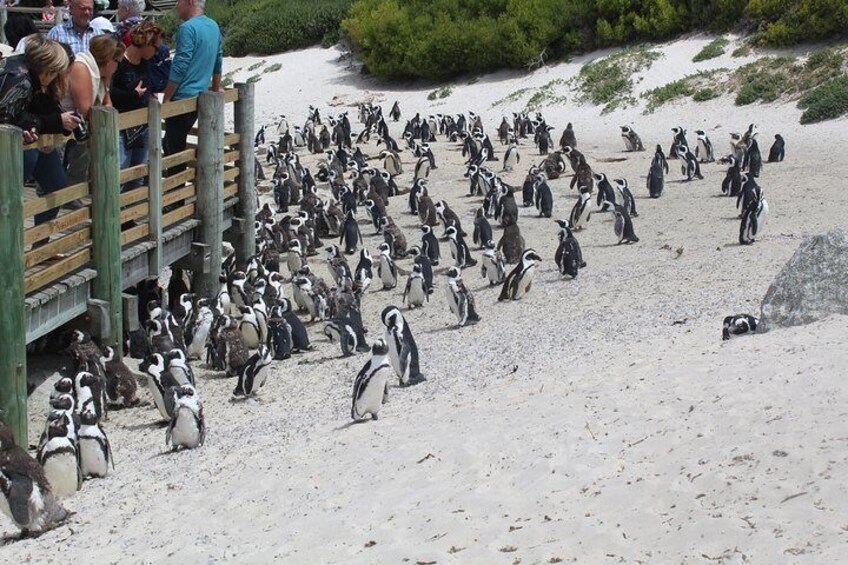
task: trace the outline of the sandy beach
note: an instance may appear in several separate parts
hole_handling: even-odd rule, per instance
[[[259,401],[230,402],[234,383],[195,364],[208,427],[207,444],[195,451],[167,453],[165,431],[145,389],[140,407],[111,413],[106,425],[117,467],[109,478],[89,481],[66,505],[76,513],[68,524],[37,538],[0,546],[0,562],[11,563],[394,563],[682,563],[840,563],[848,537],[847,392],[841,379],[848,362],[848,317],[833,316],[820,323],[721,342],[723,316],[745,312],[756,315],[769,284],[805,237],[847,225],[848,196],[841,180],[848,167],[844,119],[801,127],[795,102],[736,107],[727,95],[704,103],[674,102],[647,116],[641,104],[602,115],[599,107],[578,105],[567,86],[555,86],[567,102],[541,109],[557,142],[566,122],[573,122],[580,149],[597,171],[628,180],[640,215],[633,220],[640,243],[618,246],[610,214],[597,213],[578,236],[587,266],[574,281],[561,278],[554,262],[557,225],[531,208],[519,208],[521,234],[543,259],[531,291],[523,300],[501,304],[476,267],[463,272],[483,321],[458,330],[445,298],[444,263],[436,274],[436,290],[426,307],[404,313],[418,343],[425,384],[393,389],[378,421],[349,426],[351,384],[368,355],[341,359],[339,347],[323,337],[321,322],[307,326],[317,349],[272,365]],[[302,125],[310,103],[326,116],[348,111],[357,134],[356,103],[374,101],[388,110],[397,99],[404,117],[389,126],[399,143],[404,121],[413,115],[480,113],[501,159],[496,129],[503,116],[522,110],[535,89],[575,75],[584,64],[611,52],[598,52],[528,73],[501,72],[452,83],[450,96],[430,101],[427,95],[441,85],[383,86],[343,60],[338,50],[314,48],[272,57],[227,59],[224,68],[237,82],[257,73],[257,123],[270,125],[281,114]],[[759,180],[772,211],[763,236],[752,246],[739,246],[736,201],[720,195],[725,165],[703,164],[704,180],[683,183],[678,161],[672,161],[663,198],[650,200],[644,181],[656,143],[669,149],[673,126],[706,130],[720,156],[729,152],[730,133],[742,131],[755,122],[765,156],[776,132],[787,140],[786,161],[766,165]],[[694,65],[691,58],[713,38],[697,36],[657,47],[664,55],[636,79],[635,95],[700,70],[735,67],[755,59],[724,56]],[[433,146],[438,168],[430,174],[430,195],[448,201],[470,234],[481,199],[470,197],[460,147],[440,136]],[[383,335],[379,312],[388,304],[401,305],[404,276],[396,289],[378,292],[376,280],[361,303],[369,340]],[[396,197],[387,208],[411,244],[420,242],[417,218],[408,213],[405,197]],[[568,176],[552,181],[555,218],[567,218],[576,197]],[[36,443],[42,427],[50,381],[30,397],[30,443]],[[542,160],[530,139],[520,147],[521,165],[501,178],[520,187],[529,166]],[[628,124],[638,132],[648,152],[625,153],[618,126]],[[414,158],[405,150],[399,187],[410,187]],[[373,255],[380,241],[361,214],[363,237]],[[316,272],[330,281],[322,255],[309,259]],[[263,60],[282,68],[265,74],[247,67]],[[320,157],[300,151],[302,162],[314,172]],[[373,139],[362,151],[375,158],[380,150]],[[530,89],[524,97],[500,103],[520,88]],[[2,518],[0,532],[13,534],[13,524]]]

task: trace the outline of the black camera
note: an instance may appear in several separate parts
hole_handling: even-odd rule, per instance
[[[78,112],[74,112],[74,114],[80,121],[77,127],[73,131],[74,139],[78,142],[82,142],[87,141],[90,135],[89,129],[85,120],[83,116]]]

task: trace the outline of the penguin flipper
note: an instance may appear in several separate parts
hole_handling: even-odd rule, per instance
[[[29,524],[31,520],[30,515],[29,500],[34,488],[33,480],[26,476],[10,472],[9,477],[11,480],[10,491],[8,497],[8,501],[11,513],[13,518],[18,524],[25,525]]]

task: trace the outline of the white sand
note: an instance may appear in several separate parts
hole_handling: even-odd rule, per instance
[[[465,273],[484,321],[458,331],[445,303],[442,275],[429,305],[406,315],[418,342],[427,383],[407,390],[395,389],[378,422],[348,427],[350,387],[366,356],[342,360],[315,325],[309,327],[318,351],[276,364],[258,403],[229,403],[234,384],[199,370],[209,432],[206,446],[193,452],[165,454],[164,432],[151,405],[111,415],[107,427],[118,467],[108,479],[89,482],[67,505],[78,513],[68,526],[0,550],[0,562],[151,562],[422,563],[587,563],[840,563],[848,530],[844,367],[848,364],[848,318],[721,343],[719,330],[725,314],[755,312],[771,280],[806,235],[845,226],[847,154],[843,151],[845,119],[802,128],[793,103],[736,107],[729,98],[698,104],[677,102],[648,117],[633,107],[601,117],[599,108],[572,105],[542,109],[557,141],[566,121],[573,121],[580,147],[598,171],[629,179],[641,215],[633,221],[641,243],[616,247],[610,215],[596,214],[579,237],[588,266],[575,281],[560,280],[553,263],[556,224],[523,208],[519,224],[526,239],[545,259],[531,293],[520,302],[499,305],[474,268]],[[491,104],[520,88],[571,77],[593,55],[526,74],[505,71],[456,85],[448,99],[427,102],[432,85],[385,89],[336,61],[336,50],[311,49],[265,59],[283,66],[257,83],[257,120],[265,124],[282,112],[300,124],[310,103],[326,114],[342,111],[330,101],[382,100],[386,111],[397,98],[405,115],[475,111],[483,115],[492,135],[503,114],[522,108],[526,99],[492,109]],[[706,180],[682,185],[675,161],[663,199],[648,200],[644,180],[654,144],[670,145],[672,126],[707,130],[721,156],[731,133],[752,122],[758,123],[763,154],[778,131],[787,139],[787,161],[766,167],[760,180],[773,211],[763,238],[751,247],[737,246],[738,223],[733,201],[719,197],[723,166],[704,165]],[[469,199],[457,148],[440,139],[433,147],[439,167],[431,176],[431,194],[449,201],[469,230],[478,199]],[[690,60],[711,38],[697,37],[662,47],[666,56],[644,75],[638,90],[661,85],[697,70],[746,63],[728,56],[694,66]],[[367,294],[362,311],[371,339],[383,334],[378,314],[387,303],[400,304],[401,289]],[[412,243],[418,241],[417,223],[399,197],[388,208]],[[574,201],[567,178],[553,181],[555,217],[566,217]],[[624,155],[618,125],[633,124],[649,152]],[[523,145],[521,166],[505,179],[519,185],[534,156],[531,143]],[[32,441],[42,427],[43,399],[33,395]],[[246,66],[260,59],[227,60],[227,69]],[[303,154],[303,162],[315,170],[316,158]],[[409,187],[411,165],[398,184]],[[380,238],[365,237],[373,253]]]

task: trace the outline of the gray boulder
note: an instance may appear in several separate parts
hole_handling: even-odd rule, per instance
[[[831,314],[848,314],[848,235],[841,228],[813,237],[803,243],[779,273],[769,288],[761,305],[762,332],[777,327],[786,327],[808,324]]]

